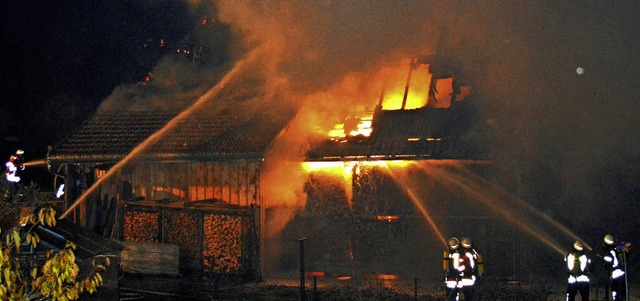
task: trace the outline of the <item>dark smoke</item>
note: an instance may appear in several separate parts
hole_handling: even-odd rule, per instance
[[[502,1],[399,1],[293,1],[260,1],[243,3],[220,2],[221,17],[243,36],[249,45],[264,47],[273,61],[270,70],[285,82],[284,89],[299,96],[296,101],[317,100],[307,92],[329,91],[349,74],[359,76],[361,85],[374,77],[375,71],[392,61],[414,56],[431,56],[456,76],[474,87],[476,105],[481,111],[479,125],[492,124],[490,138],[480,140],[492,160],[505,169],[517,169],[519,176],[519,195],[575,228],[586,224],[600,232],[584,234],[598,235],[616,227],[613,213],[601,209],[624,205],[610,202],[618,197],[625,200],[637,194],[637,187],[631,184],[620,185],[611,180],[612,176],[638,178],[639,136],[635,133],[640,121],[635,116],[638,109],[638,58],[639,42],[631,36],[640,26],[640,22],[628,14],[639,5],[628,1],[605,4],[595,1],[573,2],[506,3]],[[322,105],[338,110],[338,102],[311,101],[299,105],[316,107],[316,112],[323,112]],[[348,94],[339,103],[349,105],[369,101]],[[578,216],[567,213],[578,205],[586,211]],[[611,196],[603,195],[603,182],[619,187],[605,189]],[[622,175],[615,170],[624,167],[628,170]],[[353,89],[354,95],[364,90]],[[576,72],[581,66],[584,74]]]

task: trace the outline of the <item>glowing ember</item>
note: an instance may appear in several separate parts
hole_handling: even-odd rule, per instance
[[[316,277],[321,278],[325,277],[325,273],[321,271],[315,271],[311,272],[306,272],[305,275],[307,278],[311,278]]]
[[[385,216],[376,216],[376,220],[381,221],[385,221],[389,222],[396,221],[399,219],[399,216],[392,216],[389,215]]]
[[[377,277],[377,279],[382,280],[397,280],[399,278],[398,275],[392,274],[379,274]]]
[[[352,276],[340,276],[336,278],[338,281],[347,281],[352,279]]]

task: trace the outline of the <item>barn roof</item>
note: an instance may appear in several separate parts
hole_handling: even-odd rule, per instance
[[[97,114],[51,150],[47,157],[50,164],[91,162],[96,163],[113,163],[122,159],[148,138],[150,142],[139,155],[147,160],[211,160],[234,159],[261,160],[269,146],[287,122],[287,118],[273,118],[274,114],[242,114],[223,112],[211,115],[205,114],[192,114],[186,117],[180,116],[176,113],[156,112],[109,112]],[[150,138],[159,131],[164,132],[156,138]]]
[[[114,163],[123,159],[139,145],[147,140],[153,140],[138,156],[147,160],[171,161],[216,160],[262,160],[273,141],[290,120],[292,112],[270,106],[254,106],[250,110],[233,107],[213,113],[199,112],[184,117],[175,113],[146,111],[104,112],[97,114],[50,151],[47,158],[50,165],[69,163]],[[446,109],[426,107],[409,110],[383,110],[379,107],[374,111],[371,137],[356,136],[337,141],[328,139],[312,146],[307,155],[308,161],[423,159],[482,159],[477,147],[471,142],[469,129],[473,118],[473,109],[464,102]],[[159,131],[163,132],[155,140],[149,138]]]

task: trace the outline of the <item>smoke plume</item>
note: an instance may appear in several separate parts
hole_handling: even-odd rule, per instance
[[[631,129],[637,128],[638,88],[633,82],[638,76],[637,63],[638,42],[630,38],[631,29],[638,28],[638,21],[616,17],[625,5],[573,4],[561,2],[532,3],[506,3],[502,1],[268,1],[216,2],[222,22],[227,22],[248,48],[260,48],[269,89],[277,89],[280,100],[297,106],[297,116],[271,153],[271,158],[299,160],[313,141],[321,135],[340,113],[373,107],[385,79],[381,73],[384,68],[407,69],[399,63],[410,57],[422,57],[440,72],[446,72],[474,87],[474,100],[481,111],[479,125],[490,128],[490,133],[480,141],[491,159],[506,170],[516,170],[520,180],[518,188],[525,198],[551,213],[567,209],[562,205],[590,201],[588,215],[598,212],[592,182],[604,168],[627,165],[631,159],[636,166],[639,141]],[[273,173],[290,174],[282,170],[283,165],[274,164]],[[292,197],[301,195],[290,185],[280,185],[292,189]],[[288,177],[282,180],[288,183],[297,182]],[[581,66],[584,73],[575,72]]]
[[[165,109],[185,108],[220,79],[233,60],[252,52],[255,58],[233,85],[259,90],[251,100],[295,108],[296,115],[268,153],[265,173],[275,191],[266,191],[271,205],[298,205],[305,201],[301,188],[305,175],[294,162],[299,162],[315,140],[326,138],[326,131],[344,115],[354,111],[372,109],[391,74],[406,73],[406,59],[417,57],[429,64],[432,72],[446,73],[473,87],[472,102],[481,111],[472,133],[488,132],[477,140],[502,170],[516,171],[518,194],[553,215],[586,201],[585,216],[593,216],[604,207],[593,183],[603,172],[630,165],[637,167],[640,141],[634,130],[640,125],[635,113],[638,109],[639,41],[630,34],[640,29],[640,23],[623,12],[639,5],[623,1],[606,5],[592,0],[577,5],[567,1],[529,2],[479,1],[276,1],[192,1],[195,12],[205,6],[213,8],[208,20],[232,34],[223,37],[229,54],[229,63],[200,68],[167,57],[154,69],[153,92],[136,87],[124,87],[116,90],[103,107],[123,106]],[[221,44],[220,35],[201,35],[217,38],[212,45]],[[575,223],[587,222],[585,217]]]

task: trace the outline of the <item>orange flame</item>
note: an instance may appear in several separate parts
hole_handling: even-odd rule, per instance
[[[399,216],[392,216],[389,215],[385,216],[376,216],[376,220],[381,221],[385,221],[389,222],[396,221],[399,219]]]
[[[399,278],[398,275],[392,274],[379,274],[377,277],[377,279],[382,280],[397,280]]]
[[[378,100],[384,110],[413,109],[421,108],[427,105],[432,78],[432,74],[429,71],[429,65],[425,64],[417,64],[412,61],[406,60],[398,64],[393,66],[382,68],[374,78],[375,83],[370,86],[373,87],[382,88],[383,93]],[[350,112],[352,116],[345,118],[344,122],[335,124],[333,128],[328,131],[328,135],[332,141],[344,142],[350,137],[368,137],[372,134],[373,113],[371,109],[376,105],[372,100],[369,106],[370,111]],[[406,67],[411,65],[411,80],[408,81]],[[358,82],[345,80],[345,84],[356,84]]]

